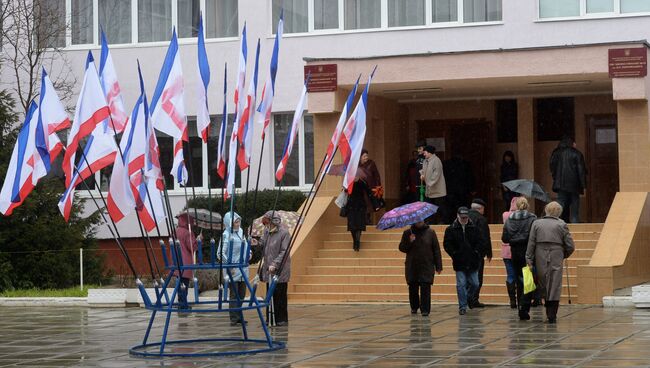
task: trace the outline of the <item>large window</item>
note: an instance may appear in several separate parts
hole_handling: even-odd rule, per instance
[[[283,10],[284,22],[284,26],[283,33],[300,33],[308,31],[308,0],[273,0],[272,5],[272,14],[273,24],[276,25],[279,19],[280,13]]]
[[[620,5],[621,13],[627,13],[646,12],[650,12],[650,1],[646,0],[620,0]]]
[[[72,0],[71,5],[72,9],[71,26],[72,31],[71,37],[72,44],[91,44],[93,41],[93,3],[86,0]]]
[[[292,149],[292,153],[288,161],[282,184],[283,187],[293,187],[302,186],[313,182],[314,170],[313,165],[314,161],[313,140],[313,117],[309,115],[305,115],[299,129],[298,136]],[[273,119],[274,164],[274,172],[282,157],[286,140],[293,118],[293,113],[288,113],[284,114],[274,114]]]
[[[555,18],[601,16],[614,16],[622,14],[650,13],[650,1],[646,0],[539,0],[539,18]]]
[[[540,18],[567,17],[576,16],[580,16],[580,0],[539,0],[539,7],[540,5],[539,14]]]
[[[356,29],[381,28],[381,0],[345,0],[345,29]]]
[[[178,0],[177,5],[177,20],[178,36],[181,38],[198,37],[198,28],[200,13],[200,0]]]
[[[131,0],[103,0],[98,2],[98,8],[99,24],[106,34],[107,40],[110,44],[123,44],[132,42],[132,28],[131,15],[132,9]]]
[[[138,0],[138,42],[165,41],[171,39],[171,27],[172,23],[171,8],[171,2],[168,0]]]
[[[402,26],[408,26],[425,25],[425,0],[388,0],[388,9],[389,27]]]
[[[339,6],[339,0],[314,0],[314,30],[333,29],[339,29]]]
[[[34,2],[34,27],[36,31],[36,41],[39,48],[49,48],[62,47],[66,46],[66,11],[65,0],[40,0]]]
[[[464,22],[469,23],[477,22],[498,21],[502,20],[502,7],[501,0],[464,0],[464,6],[463,10],[464,16]]]
[[[447,22],[454,22],[458,21],[458,0],[432,0],[432,23]]]
[[[205,22],[206,38],[237,37],[239,31],[238,20],[238,5],[237,0],[206,0]]]

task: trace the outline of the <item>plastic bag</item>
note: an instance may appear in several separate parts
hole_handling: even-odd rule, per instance
[[[340,208],[344,208],[346,205],[348,201],[348,195],[347,191],[343,190],[342,190],[337,197],[335,201],[335,204]]]
[[[523,277],[524,281],[524,294],[527,294],[534,291],[536,288],[533,275],[531,269],[527,266],[526,266],[522,268]]]

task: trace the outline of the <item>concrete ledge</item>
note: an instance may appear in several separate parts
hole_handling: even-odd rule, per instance
[[[631,308],[635,306],[632,300],[632,296],[607,296],[603,298],[602,304],[604,308]]]
[[[650,308],[650,285],[640,285],[632,287],[632,302],[636,308]]]
[[[8,298],[0,298],[0,306],[21,307],[47,307],[51,306],[60,307],[85,307],[89,306],[87,298],[83,297],[10,297]]]

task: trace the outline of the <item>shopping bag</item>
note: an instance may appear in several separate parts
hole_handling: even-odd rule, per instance
[[[348,195],[347,191],[344,190],[340,192],[335,201],[335,204],[341,209],[345,207],[348,201]]]
[[[527,294],[534,291],[536,288],[533,275],[531,269],[527,266],[526,266],[522,268],[523,277],[524,281],[524,294]]]

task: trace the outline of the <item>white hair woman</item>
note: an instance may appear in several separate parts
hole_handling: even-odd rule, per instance
[[[548,323],[556,323],[562,286],[563,267],[563,260],[571,255],[575,249],[575,245],[566,223],[560,217],[562,213],[562,206],[556,201],[546,204],[544,217],[534,222],[531,229],[526,254],[526,262],[531,269],[535,264],[541,292],[544,298]]]

